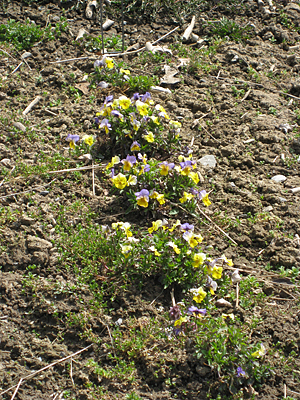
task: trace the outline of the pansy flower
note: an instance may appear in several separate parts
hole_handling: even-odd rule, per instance
[[[189,176],[189,175],[191,171],[194,167],[196,163],[195,161],[188,160],[186,161],[180,162],[181,171],[181,175]]]
[[[216,291],[218,286],[217,284],[211,277],[207,276],[207,280],[206,287],[209,288],[210,291],[213,296],[215,292]]]
[[[126,176],[121,173],[119,173],[119,174],[113,177],[112,180],[113,184],[119,189],[121,190],[125,188],[127,185],[127,181]]]
[[[121,162],[123,163],[123,167],[124,171],[130,171],[130,170],[136,162],[136,157],[134,156],[127,155],[126,159],[123,159]]]
[[[209,206],[211,203],[211,202],[208,197],[208,193],[204,190],[201,190],[199,193],[199,197],[203,202],[205,206]]]
[[[160,168],[160,174],[164,176],[167,176],[170,170],[174,168],[175,164],[173,163],[169,163],[166,161],[163,162],[158,164]]]
[[[162,205],[163,204],[165,204],[164,194],[159,194],[159,193],[155,191],[151,194],[150,198],[155,199]]]
[[[231,280],[232,284],[235,284],[241,281],[242,278],[241,277],[239,274],[239,269],[235,269],[232,273],[231,276]]]
[[[146,103],[139,100],[137,100],[135,104],[136,107],[138,111],[141,116],[147,116],[148,114],[148,109],[149,105]]]
[[[261,342],[260,347],[260,349],[259,349],[255,352],[251,354],[253,357],[260,358],[264,356],[265,354],[266,356],[266,352],[267,352],[265,347]]]
[[[112,69],[114,67],[114,63],[112,58],[110,57],[105,57],[105,59],[104,60],[108,69]]]
[[[111,115],[118,118],[122,121],[124,120],[124,118],[123,114],[122,114],[117,110],[112,110],[111,113]]]
[[[137,177],[134,175],[130,175],[127,181],[127,185],[129,186],[133,186],[137,184]]]
[[[149,172],[150,170],[150,165],[148,164],[143,164],[141,167],[139,174],[140,175],[146,172]]]
[[[110,124],[108,119],[104,118],[106,119],[103,119],[99,126],[99,128],[104,128],[104,129],[107,135],[109,132],[110,129],[111,131],[111,124]]]
[[[166,111],[161,105],[157,104],[155,107],[156,110],[159,111],[159,115],[158,113],[159,116],[164,118],[166,119],[170,119],[170,118],[166,112]]]
[[[181,225],[180,228],[181,230],[186,231],[191,231],[189,230],[193,231],[194,229],[194,225],[192,225],[188,223],[185,223]]]
[[[196,185],[198,184],[200,180],[199,176],[197,172],[190,171],[188,175]]]
[[[200,303],[203,301],[207,294],[203,289],[202,287],[201,287],[197,289],[192,292],[194,294],[193,299],[195,302]]]
[[[160,254],[157,249],[153,246],[149,247],[149,250],[153,252],[155,256],[159,256],[157,257],[161,256],[161,252]]]
[[[130,70],[126,69],[126,70],[122,68],[120,68],[120,73],[127,75],[130,75]]]
[[[139,143],[136,141],[134,141],[131,146],[130,149],[132,151],[139,151],[141,147]]]
[[[192,315],[199,316],[197,315],[205,316],[207,312],[207,310],[205,309],[200,309],[195,306],[192,306],[188,308],[188,312],[186,312],[190,315]]]
[[[165,244],[167,245],[173,248],[173,249],[176,254],[180,254],[181,251],[180,250],[176,244],[174,242],[170,241]]]
[[[150,118],[152,121],[153,122],[157,125],[161,125],[160,124],[158,117],[152,115],[151,117],[150,115]]]
[[[125,96],[123,95],[124,96],[120,96],[118,100],[119,100],[119,106],[123,109],[125,110],[129,108],[131,104],[131,100]]]
[[[151,99],[151,94],[148,92],[146,92],[143,96],[142,94],[141,101],[144,102],[149,102]]]
[[[141,153],[138,153],[138,159],[144,163],[145,164],[147,164],[147,156],[146,154],[142,155]]]
[[[67,139],[66,137],[66,141],[68,141],[70,146],[70,148],[74,150],[77,142],[79,141],[80,137],[81,136],[74,134],[76,135],[68,134]]]
[[[193,194],[189,193],[184,191],[183,196],[182,198],[179,198],[179,200],[181,203],[185,203],[185,202],[190,200],[194,198]]]
[[[113,156],[115,157],[112,157],[111,161],[106,167],[106,169],[113,168],[114,166],[115,165],[119,163],[120,163],[120,158],[117,156]]]
[[[147,189],[143,189],[139,192],[136,192],[135,195],[137,200],[137,204],[140,206],[145,208],[148,207],[149,199],[149,191]]]
[[[194,234],[194,232],[190,230],[183,233],[183,239],[187,241],[189,243],[190,247],[194,248],[195,247],[203,241],[203,237],[199,234],[199,235]]]
[[[245,371],[239,366],[237,369],[237,377],[242,377],[246,375]]]
[[[131,99],[133,101],[139,100],[140,98],[140,97],[139,93],[134,93]]]
[[[130,253],[132,249],[132,246],[127,244],[125,245],[121,245],[121,253],[126,257],[124,258],[128,258]]]
[[[204,253],[198,253],[194,254],[193,258],[193,262],[192,264],[194,268],[197,268],[204,264],[204,262],[206,258],[206,254]]]
[[[94,63],[94,68],[98,68],[97,67],[101,69],[102,68],[105,66],[105,63],[103,59],[101,60],[96,60]]]
[[[143,135],[143,138],[149,143],[153,143],[155,140],[155,138],[152,132],[150,132],[145,135]]]
[[[148,228],[148,232],[151,234],[153,232],[158,230],[162,225],[162,220],[158,220],[156,221],[152,221],[152,227]]]
[[[84,135],[82,139],[84,142],[85,143],[89,146],[91,147],[94,143],[94,137],[91,135]]]

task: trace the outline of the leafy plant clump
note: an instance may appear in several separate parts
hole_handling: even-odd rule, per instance
[[[95,71],[92,77],[92,83],[94,83],[101,88],[105,88],[111,85],[120,89],[124,92],[124,90],[128,91],[132,93],[136,91],[144,92],[150,89],[150,87],[157,84],[157,79],[145,75],[131,76],[130,70],[123,68],[123,62],[116,65],[111,57],[105,56],[100,60],[96,60],[94,64]]]
[[[211,27],[211,34],[214,36],[222,38],[228,37],[228,38],[237,42],[240,42],[248,38],[249,38],[249,26],[245,27],[241,27],[239,24],[232,20],[227,19],[226,17],[222,17],[221,20],[212,22],[208,22],[208,23]]]
[[[0,24],[0,41],[3,42],[12,43],[19,51],[23,50],[27,50],[35,43],[43,39],[46,33],[48,36],[50,32],[48,28],[47,30],[41,28],[34,23],[29,21],[24,24],[19,23],[12,19],[5,24]]]

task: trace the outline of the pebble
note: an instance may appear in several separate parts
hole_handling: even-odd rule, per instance
[[[283,175],[276,175],[274,176],[270,179],[277,183],[281,183],[285,181],[287,178]]]
[[[41,191],[40,194],[44,196],[45,196],[50,192],[48,191]]]
[[[32,55],[30,52],[25,52],[21,55],[21,59],[25,59],[33,56]]]
[[[202,166],[207,166],[211,168],[215,168],[215,167],[217,163],[216,158],[212,155],[207,155],[198,160]]]
[[[265,212],[269,212],[273,210],[273,207],[272,206],[268,206],[262,209],[264,210],[261,211]]]

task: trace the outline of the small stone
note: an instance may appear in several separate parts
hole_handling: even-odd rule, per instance
[[[199,161],[201,165],[206,167],[207,166],[211,168],[215,168],[215,167],[217,163],[216,158],[212,155],[207,155],[203,157],[202,157]]]
[[[50,193],[49,192],[49,191],[41,191],[40,194],[44,196],[45,196]]]
[[[212,370],[208,367],[204,366],[198,366],[200,365],[196,366],[196,371],[199,376],[203,377],[210,373],[211,371]]]
[[[274,176],[270,179],[277,183],[281,183],[285,181],[287,178],[283,175],[276,175]]]
[[[217,300],[215,304],[218,307],[223,307],[232,308],[232,304],[224,299],[223,298],[218,300]]]
[[[25,52],[21,55],[21,59],[25,59],[33,56],[32,55],[30,52]]]
[[[287,202],[287,199],[283,197],[278,197],[279,201],[282,203]]]
[[[268,206],[262,209],[264,210],[261,211],[265,212],[269,212],[273,210],[273,207],[272,206]]]
[[[235,187],[236,187],[235,183],[233,182],[229,182],[230,186]]]
[[[11,160],[6,158],[5,158],[0,161],[3,166],[8,168],[9,167],[11,166]]]

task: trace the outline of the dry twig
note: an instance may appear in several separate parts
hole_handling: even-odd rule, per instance
[[[238,245],[237,242],[236,242],[223,230],[209,217],[203,212],[199,206],[198,204],[197,207],[200,213],[209,221],[221,232],[230,240],[236,245]]]
[[[11,400],[14,398],[22,382],[40,373],[41,372],[46,370],[52,367],[73,357],[78,355],[92,346],[94,344],[90,344],[90,345],[68,356],[63,358],[44,367],[20,379],[19,383],[18,384],[11,387],[0,393],[0,397],[1,396],[6,393],[15,388],[17,388],[16,389]]]

